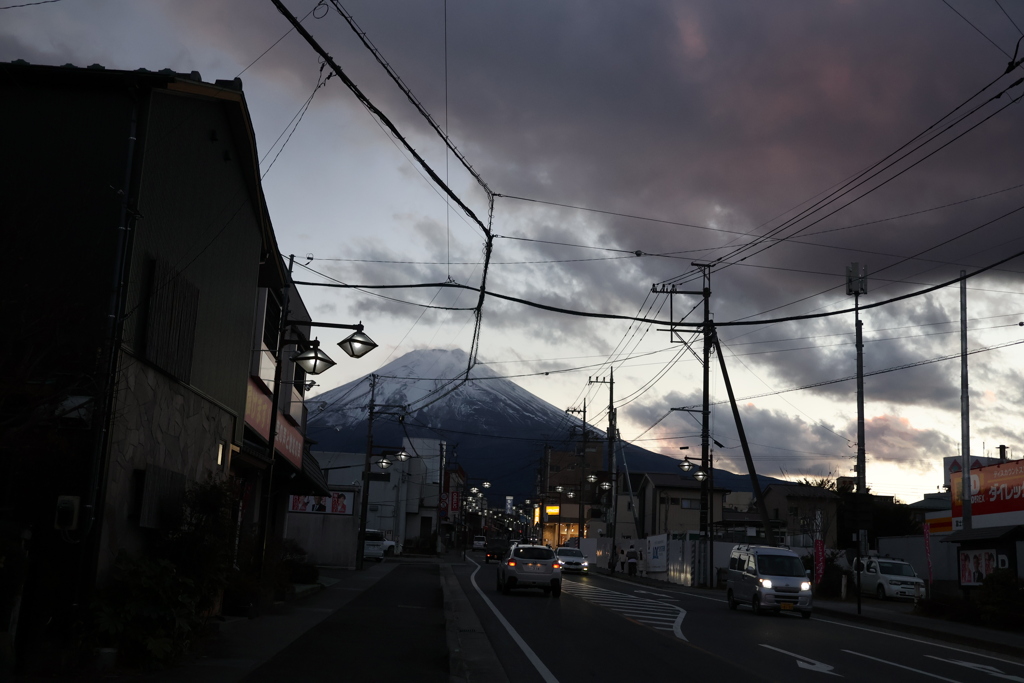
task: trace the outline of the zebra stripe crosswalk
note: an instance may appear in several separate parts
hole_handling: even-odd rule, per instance
[[[639,597],[573,581],[562,581],[562,591],[589,602],[619,613],[628,618],[660,631],[671,631],[678,639],[687,640],[680,628],[687,612],[680,607],[648,598]]]

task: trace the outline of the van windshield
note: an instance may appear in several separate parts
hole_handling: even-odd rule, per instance
[[[770,576],[790,577],[805,576],[805,571],[802,562],[796,557],[785,555],[759,555],[757,559],[758,570],[760,574]]]

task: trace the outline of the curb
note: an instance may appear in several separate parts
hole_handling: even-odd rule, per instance
[[[449,680],[453,683],[472,683],[477,681],[491,683],[509,683],[507,676],[474,610],[454,573],[451,564],[444,563],[440,564],[441,584],[444,596],[444,611],[449,658]]]

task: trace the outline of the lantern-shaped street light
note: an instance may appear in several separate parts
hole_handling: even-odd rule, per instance
[[[359,358],[365,355],[378,346],[378,345],[361,330],[358,330],[338,344],[347,355],[354,358]]]
[[[331,358],[330,358],[320,349],[318,340],[313,340],[308,348],[290,359],[303,370],[308,375],[316,375],[325,371],[336,364]]]
[[[681,470],[685,473],[689,472],[696,466],[690,461],[689,461],[688,457],[684,457],[684,458],[678,465]]]
[[[595,474],[591,473],[586,478],[586,480],[590,483],[594,483],[596,482],[598,478]]]
[[[699,482],[703,482],[707,477],[707,473],[702,469],[697,468],[693,475],[694,479]]]

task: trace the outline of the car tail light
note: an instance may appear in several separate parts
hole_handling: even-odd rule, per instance
[[[555,569],[559,569],[563,566],[561,562],[559,561],[555,561],[553,564],[553,568]]]
[[[508,566],[512,567],[516,566],[517,562],[514,560],[508,560],[507,565]]]

